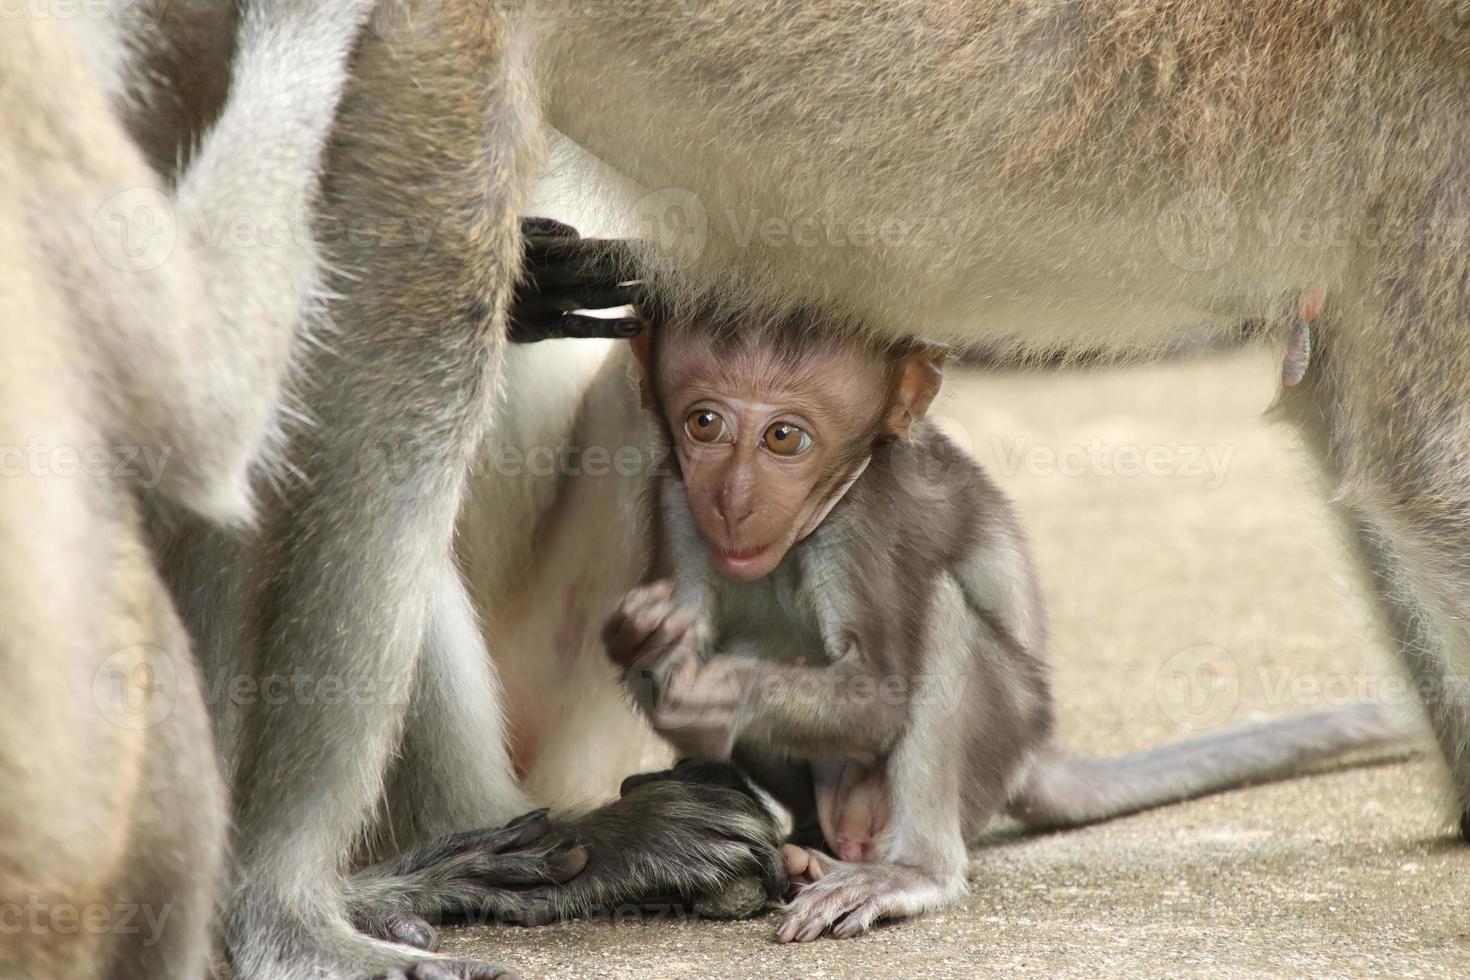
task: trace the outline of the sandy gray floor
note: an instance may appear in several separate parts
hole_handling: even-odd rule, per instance
[[[1312,474],[1288,433],[1259,419],[1271,397],[1274,366],[1261,354],[1237,354],[1164,365],[1024,375],[957,374],[939,408],[1016,501],[1033,537],[1053,618],[1055,683],[1064,740],[1079,750],[1110,753],[1181,738],[1191,730],[1339,703],[1360,693],[1404,700]],[[448,931],[446,948],[512,964],[529,977],[724,977],[973,976],[1470,977],[1470,848],[1457,847],[1437,818],[1440,790],[1434,765],[1416,759],[1227,794],[1066,834],[1017,839],[1001,828],[973,856],[970,897],[944,914],[882,929],[860,940],[781,948],[770,942],[774,919],[737,923],[577,923],[535,930]]]

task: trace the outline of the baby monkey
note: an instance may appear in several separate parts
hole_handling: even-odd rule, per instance
[[[1077,759],[1054,744],[1044,613],[1027,541],[1006,499],[976,463],[924,418],[942,380],[943,351],[922,342],[875,346],[806,314],[763,318],[711,308],[661,318],[634,340],[645,406],[656,413],[674,460],[653,501],[654,555],[648,583],[627,595],[604,629],[606,647],[653,726],[688,757],[729,762],[793,813],[794,831],[783,855],[798,889],[777,932],[780,942],[859,934],[879,919],[917,914],[953,900],[966,890],[967,843],[1004,811],[1033,829],[1079,825],[1223,789],[1288,775],[1317,760],[1402,739],[1397,721],[1377,705],[1362,705],[1239,729],[1113,759]]]

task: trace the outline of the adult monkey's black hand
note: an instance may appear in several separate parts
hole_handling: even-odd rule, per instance
[[[525,250],[522,274],[514,290],[509,316],[509,336],[512,342],[525,343],[555,338],[628,338],[638,333],[641,325],[637,317],[593,317],[572,312],[579,310],[597,310],[631,305],[637,284],[620,278],[628,267],[625,243],[610,239],[583,239],[575,228],[549,218],[527,217],[520,220]]]

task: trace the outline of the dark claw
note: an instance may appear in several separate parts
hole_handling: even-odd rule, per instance
[[[357,873],[349,881],[349,901],[357,928],[377,937],[419,946],[431,938],[415,926],[448,921],[535,923],[553,918],[537,899],[539,892],[574,880],[590,862],[588,849],[574,837],[555,833],[544,809],[525,814],[502,827],[454,834]]]
[[[699,907],[702,901],[725,894],[743,879],[754,879],[773,898],[783,894],[788,883],[779,853],[780,835],[775,821],[753,797],[738,789],[680,777],[697,771],[675,769],[663,774],[626,780],[623,797],[554,832],[582,841],[591,853],[585,870],[564,885],[537,890],[528,897],[547,900],[555,918],[610,914],[621,908],[673,902]],[[749,914],[756,910],[747,899],[739,914]]]
[[[481,829],[449,835],[432,844],[400,857],[396,869],[400,872],[418,871],[464,855],[487,852],[497,854],[524,850],[547,835],[551,827],[547,810],[541,809],[523,815],[501,827]]]
[[[1462,813],[1459,824],[1461,835],[1463,840],[1470,842],[1470,808]]]
[[[580,238],[575,228],[546,218],[522,218],[525,259],[521,281],[516,284],[509,312],[508,336],[513,342],[522,343],[565,337],[630,337],[636,330],[626,317],[615,320],[571,316],[572,311],[613,308],[633,304],[637,287],[629,282],[627,272],[632,266],[628,244],[614,240]]]
[[[575,877],[586,867],[589,859],[587,849],[580,845],[562,845],[565,849],[546,852],[520,853],[487,857],[476,868],[479,877],[500,887],[511,888],[563,883]]]
[[[532,216],[521,217],[521,233],[527,240],[528,248],[547,242],[553,242],[569,238],[574,239],[581,238],[577,228],[551,218]]]
[[[425,919],[411,912],[395,909],[358,908],[353,913],[354,925],[359,931],[378,939],[409,946],[429,952],[435,952],[439,947],[439,937],[437,932]]]
[[[430,952],[436,952],[439,948],[440,942],[438,933],[428,922],[421,917],[408,912],[392,912],[384,917],[383,923],[390,941],[410,946]]]

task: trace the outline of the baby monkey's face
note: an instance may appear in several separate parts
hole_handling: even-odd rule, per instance
[[[660,347],[656,369],[657,399],[674,444],[692,516],[716,569],[727,578],[750,581],[775,570],[791,546],[814,527],[833,497],[867,455],[882,419],[888,384],[884,366],[864,351],[833,348],[811,356],[798,366],[782,365],[759,350],[717,357],[705,346],[689,340],[672,340]]]

